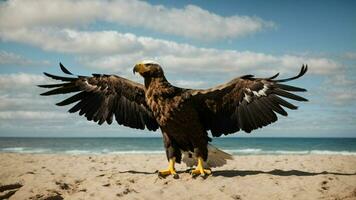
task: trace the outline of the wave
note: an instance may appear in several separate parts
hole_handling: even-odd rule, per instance
[[[164,151],[157,150],[151,151],[145,151],[142,150],[138,151],[115,151],[108,153],[111,154],[163,154],[166,152]]]
[[[97,152],[93,152],[88,150],[68,150],[63,152],[66,154],[97,154]]]
[[[120,151],[107,149],[97,150],[84,150],[80,149],[62,150],[55,150],[40,148],[35,148],[15,147],[10,147],[8,148],[4,148],[0,149],[0,152],[21,153],[42,153],[63,154],[75,154],[73,155],[82,154],[163,154],[166,152],[162,150],[122,150]]]
[[[24,147],[10,147],[8,148],[3,148],[2,151],[9,152],[20,152],[24,150]]]
[[[50,153],[51,151],[50,149],[40,148],[33,148],[17,147],[11,147],[7,148],[4,148],[0,150],[4,152],[21,153]]]
[[[331,155],[356,155],[356,152],[344,151],[336,151],[320,150],[314,150],[310,151],[311,153],[312,154],[319,154],[324,155],[322,154]]]
[[[272,150],[271,154],[275,153],[276,154],[286,154],[297,155],[310,154],[310,152],[308,151],[294,151],[282,150],[278,150],[273,152]]]
[[[356,155],[356,152],[354,151],[339,151],[319,150],[303,150],[299,151],[287,150],[271,150],[253,149],[237,149],[233,150],[226,150],[226,152],[231,153],[234,155],[306,155],[310,154],[325,155]]]
[[[125,150],[119,151],[111,151],[107,149],[103,149],[103,150],[92,151],[88,150],[68,150],[63,152],[66,154],[108,154],[112,155],[119,154],[163,154],[164,152],[165,151],[157,150],[152,150],[154,151],[148,150],[133,150],[129,151]],[[60,153],[62,152],[58,152],[56,153]]]
[[[269,154],[276,155],[285,155],[283,154],[291,155],[295,155],[310,154],[310,151],[299,151],[281,150],[271,150],[253,149],[237,149],[233,150],[225,150],[226,152],[231,153],[234,155],[271,155]]]
[[[229,153],[236,154],[242,153],[243,154],[251,154],[258,153],[262,152],[262,149],[258,149],[249,148],[245,149],[239,149],[227,150],[223,150]]]

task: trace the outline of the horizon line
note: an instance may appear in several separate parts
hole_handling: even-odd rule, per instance
[[[54,136],[56,137],[48,136],[0,136],[0,138],[79,138],[99,138],[97,139],[104,138],[163,138],[160,136],[85,136],[81,137],[75,136]],[[261,139],[270,138],[293,138],[318,139],[356,139],[356,137],[335,137],[331,136],[323,137],[314,137],[316,136],[309,137],[301,136],[303,137],[293,136],[288,137],[284,136],[268,136],[262,137],[258,136],[254,137],[248,136],[247,137],[243,136],[226,136],[224,137],[210,137],[213,139],[235,138],[257,138]]]

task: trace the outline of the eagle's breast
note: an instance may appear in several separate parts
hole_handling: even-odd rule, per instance
[[[179,111],[184,101],[184,100],[177,89],[172,86],[164,84],[160,84],[159,83],[155,84],[151,84],[149,88],[147,88],[146,93],[146,101],[148,106],[149,106],[153,113],[157,121],[160,125],[161,126],[166,126],[169,121],[174,120],[175,113],[179,112]]]

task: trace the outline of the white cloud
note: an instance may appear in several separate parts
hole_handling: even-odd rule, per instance
[[[141,46],[140,50],[133,52],[128,52],[124,55],[113,52],[113,55],[93,56],[81,56],[78,60],[83,64],[95,68],[103,69],[115,72],[121,71],[130,72],[132,66],[135,62],[145,58],[154,58],[162,64],[165,68],[175,72],[221,72],[248,73],[271,74],[271,72],[280,72],[289,73],[292,69],[294,74],[302,64],[308,64],[310,68],[310,73],[314,74],[325,75],[337,71],[342,65],[331,59],[320,57],[299,56],[284,54],[286,55],[275,55],[246,51],[224,50],[201,48],[186,44],[182,44],[174,42],[144,37],[137,37],[131,34],[130,38],[133,45]]]
[[[349,105],[351,103],[353,103],[353,105],[356,101],[356,91],[352,91],[338,90],[329,93],[329,100],[334,104],[342,106]]]
[[[30,74],[24,73],[15,73],[13,74],[0,74],[0,111],[16,111],[20,110],[27,111],[47,111],[53,109],[49,109],[53,102],[54,98],[44,98],[38,95],[44,91],[44,90],[36,86],[39,84],[51,83],[52,81],[48,79],[43,75]]]
[[[192,88],[201,88],[207,85],[208,84],[204,81],[198,81],[182,80],[178,80],[174,81],[174,83],[175,84],[179,87]]]
[[[0,77],[0,88],[3,92],[6,89],[12,89],[10,90],[18,89],[22,89],[26,88],[28,89],[32,87],[35,88],[37,84],[40,84],[45,82],[45,80],[47,80],[44,76],[32,74],[21,73],[18,73],[14,74],[1,74]]]
[[[135,61],[150,57],[155,57],[166,67],[174,70],[198,72],[204,69],[205,72],[214,72],[218,71],[242,73],[251,73],[257,70],[258,72],[270,74],[270,71],[277,72],[275,71],[287,72],[291,69],[296,69],[305,63],[309,64],[311,73],[316,74],[329,74],[339,68],[340,64],[328,58],[288,55],[281,55],[279,56],[261,53],[246,51],[241,52],[233,50],[224,50],[200,48],[187,44],[183,44],[170,41],[145,37],[139,37],[133,34],[123,34],[116,31],[79,31],[71,29],[58,30],[52,29],[21,29],[16,32],[8,33],[3,33],[2,37],[12,41],[18,41],[41,47],[42,49],[60,52],[83,54],[79,59],[83,64],[96,68],[101,68],[117,72],[119,69],[129,71]],[[86,54],[92,54],[87,57]]]
[[[69,29],[36,28],[27,29],[25,28],[21,28],[10,32],[6,31],[0,31],[0,35],[4,40],[24,43],[40,47],[45,50],[69,53],[90,53],[94,54],[120,53],[128,53],[136,51],[141,48],[140,44],[135,40],[135,36],[131,34],[123,34],[113,31],[95,31],[89,32],[81,31],[77,31]]]
[[[268,22],[256,17],[242,16],[234,15],[236,16],[225,17],[212,13],[197,6],[192,5],[188,5],[182,9],[172,8],[167,8],[163,6],[153,6],[145,2],[137,1],[130,1],[130,3],[123,1],[118,1],[114,7],[110,7],[111,15],[107,15],[109,20],[116,21],[129,25],[133,25],[143,27],[157,31],[191,38],[206,39],[231,38],[242,36],[260,31],[265,28],[270,28],[275,26],[272,22]]]
[[[50,81],[42,75],[22,73],[16,73],[14,74],[0,74],[0,127],[2,128],[6,127],[12,129],[18,129],[21,127],[30,130],[45,126],[57,127],[64,126],[69,121],[71,116],[66,112],[66,108],[60,108],[54,105],[55,102],[58,102],[58,98],[63,98],[63,96],[59,97],[43,97],[38,95],[46,90],[37,87],[36,85],[41,84],[49,83]]]
[[[38,97],[30,95],[28,93],[22,92],[22,93],[14,95],[4,94],[0,95],[0,110],[3,111],[25,110],[42,110],[47,108],[48,103],[48,99],[42,98],[39,97],[39,93],[38,95],[37,93]]]
[[[356,60],[356,52],[348,52],[344,53],[343,57],[351,60]]]
[[[104,15],[105,10],[103,10],[103,2],[97,1],[87,1],[81,0],[77,1],[63,0],[55,0],[51,1],[41,0],[28,0],[24,1],[20,0],[10,0],[0,2],[0,27],[3,29],[17,29],[22,27],[45,26],[73,26],[82,24],[86,24]]]
[[[321,85],[320,89],[326,97],[327,103],[340,106],[347,106],[351,104],[355,104],[356,102],[356,90],[354,87],[355,83],[356,85],[356,80],[352,79],[351,79],[347,76],[345,72],[341,71],[336,73],[332,76],[328,77],[325,82]]]
[[[13,119],[20,120],[40,120],[59,119],[63,119],[68,118],[68,114],[61,112],[53,112],[33,111],[0,111],[0,119],[5,120],[9,120]]]
[[[327,79],[324,85],[327,86],[332,86],[330,85],[340,88],[347,88],[352,86],[356,84],[356,80],[353,80],[349,78],[346,74],[346,72],[342,71],[340,72],[342,73],[337,73]],[[330,87],[329,87],[325,89],[330,89]]]
[[[338,69],[340,65],[329,58],[288,55],[274,55],[245,51],[224,50],[200,48],[191,45],[147,37],[139,37],[133,34],[114,31],[79,31],[69,27],[76,25],[83,25],[98,20],[118,22],[126,25],[141,26],[161,31],[166,30],[170,33],[179,34],[185,36],[190,35],[205,38],[234,37],[259,30],[266,22],[256,18],[235,16],[223,17],[195,6],[189,5],[182,9],[154,6],[148,3],[134,0],[130,1],[85,1],[81,0],[75,1],[62,0],[46,1],[26,1],[10,0],[0,4],[0,37],[6,41],[19,42],[42,48],[43,50],[64,53],[82,54],[77,58],[81,63],[94,68],[99,68],[116,72],[120,71],[129,72],[134,62],[146,58],[157,58],[165,67],[173,71],[192,72],[216,72],[252,73],[269,74],[273,71],[288,72],[291,68],[295,69],[307,62],[311,68],[310,72],[316,74],[328,74]]]
[[[207,39],[234,38],[246,35],[260,31],[266,28],[274,27],[274,22],[265,21],[257,17],[241,16],[236,15],[227,17],[221,16],[203,9],[197,6],[189,5],[181,9],[175,8],[170,8],[160,5],[152,5],[146,2],[135,0],[117,0],[113,1],[105,0],[100,1],[98,0],[87,1],[83,0],[72,1],[68,0],[29,0],[25,1],[15,0],[11,0],[0,3],[0,29],[6,30],[10,30],[40,26],[72,27],[76,25],[86,25],[95,21],[106,21],[136,27],[141,27],[162,33],[171,34],[190,38]]]
[[[48,65],[49,63],[49,61],[36,61],[29,59],[26,58],[20,55],[9,52],[2,50],[0,50],[0,65],[4,65],[11,64],[20,66],[39,65]]]

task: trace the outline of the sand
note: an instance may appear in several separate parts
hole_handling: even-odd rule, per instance
[[[178,199],[220,199],[250,200],[259,199],[314,199],[356,199],[356,156],[326,155],[263,155],[237,156],[225,166],[213,169],[213,175],[206,177],[200,177],[192,178],[184,164],[176,165],[179,172],[179,179],[173,179],[173,177],[159,178],[155,171],[168,166],[164,154],[146,155],[73,155],[0,153],[0,199],[10,198],[11,200],[36,199],[163,199],[173,200]]]

